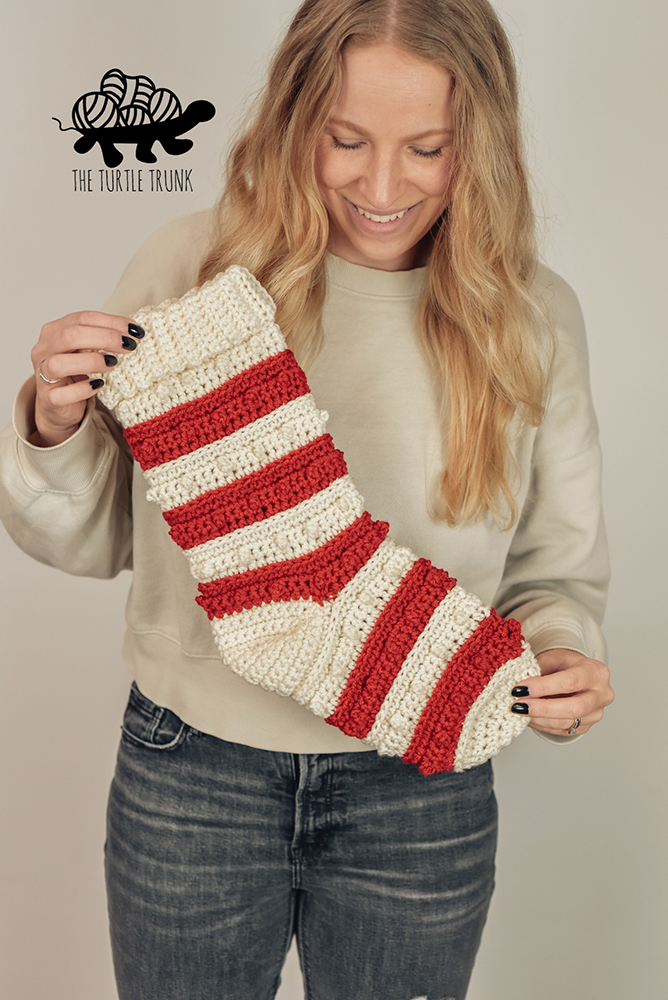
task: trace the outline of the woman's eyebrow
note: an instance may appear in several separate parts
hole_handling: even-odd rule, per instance
[[[443,128],[433,129],[414,135],[402,139],[403,142],[412,142],[427,138],[436,135],[452,135],[454,132],[453,128]],[[364,128],[348,120],[336,118],[330,118],[327,123],[328,127],[335,126],[343,127],[362,135],[369,135]]]

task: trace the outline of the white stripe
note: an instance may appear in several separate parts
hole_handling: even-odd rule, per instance
[[[308,673],[304,672],[302,683],[292,694],[300,702],[322,717],[327,717],[333,713],[365,643],[383,610],[415,562],[417,557],[406,548],[399,546],[386,537],[376,551],[340,593],[333,605],[331,622],[321,650]]]
[[[176,406],[199,399],[220,386],[233,377],[263,361],[282,352],[285,348],[282,336],[273,331],[268,331],[266,335],[253,337],[242,345],[208,359],[198,367],[190,367],[184,371],[166,375],[163,379],[119,402],[117,406],[117,414],[124,427],[132,426],[166,413]],[[123,385],[121,370],[117,384],[118,393],[129,393],[133,388],[126,379]]]
[[[288,402],[265,416],[223,438],[190,453],[146,471],[145,476],[152,487],[146,497],[158,503],[163,510],[170,510],[213,489],[223,486],[252,473],[322,435],[325,431],[327,412],[316,409],[311,396],[307,395]]]
[[[347,475],[338,479],[312,497],[290,508],[264,520],[241,528],[186,551],[193,575],[201,582],[207,582],[302,556],[322,546],[354,522],[364,512],[364,502]]]
[[[266,604],[210,621],[215,640],[226,664],[245,679],[282,695],[288,695],[299,680],[304,669],[309,670],[310,659],[315,655],[327,619],[331,616],[331,604],[319,605],[311,600],[299,599],[291,602]]]
[[[459,740],[454,761],[454,771],[462,771],[480,764],[495,755],[525,729],[528,723],[527,717],[513,714],[509,709],[515,700],[511,694],[512,688],[520,681],[530,676],[540,675],[540,669],[529,647],[523,642],[524,650],[521,655],[500,667],[484,688],[467,713]]]
[[[482,605],[479,599],[456,585],[438,605],[407,657],[382,704],[367,738],[384,754],[403,756],[408,749],[420,717],[451,658],[489,613],[489,608]]]
[[[386,538],[363,567],[334,600],[321,606],[309,600],[267,604],[211,621],[214,635],[226,663],[245,678],[281,695],[290,696],[319,716],[326,717],[332,714],[363,647],[380,614],[416,560],[411,552]]]

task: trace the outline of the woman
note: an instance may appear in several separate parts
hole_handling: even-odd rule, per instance
[[[509,44],[486,0],[309,0],[300,9],[278,51],[254,118],[231,152],[227,189],[212,223],[207,214],[167,226],[141,249],[103,313],[72,314],[45,326],[32,354],[36,377],[20,391],[23,438],[10,437],[4,462],[6,523],[25,550],[70,572],[108,577],[133,564],[125,655],[135,678],[110,799],[107,871],[114,958],[120,998],[272,997],[294,928],[309,997],[464,998],[492,891],[496,820],[490,765],[425,777],[396,758],[384,758],[287,700],[247,684],[220,664],[205,618],[192,600],[196,590],[111,416],[91,402],[104,380],[89,377],[141,345],[142,330],[127,318],[143,305],[179,295],[234,263],[253,271],[277,302],[277,320],[308,372],[311,388],[372,515],[390,520],[394,538],[442,566],[501,612],[519,619],[544,674],[516,687],[514,710],[552,742],[570,741],[599,721],[612,698],[599,629],[608,572],[598,502],[598,455],[578,306],[564,282],[537,266],[532,216],[519,139],[515,74]],[[32,469],[21,478],[15,456]]]

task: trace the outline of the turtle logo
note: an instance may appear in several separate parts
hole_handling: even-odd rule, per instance
[[[167,154],[175,156],[188,152],[193,146],[193,140],[179,138],[197,125],[214,117],[216,109],[210,102],[202,100],[192,102],[184,111],[178,98],[170,89],[156,86],[150,78],[144,75],[128,76],[122,70],[115,68],[107,71],[102,78],[99,90],[86,93],[77,100],[72,109],[72,126],[66,129],[56,117],[61,131],[75,130],[82,134],[73,145],[77,153],[86,154],[98,143],[106,167],[117,167],[123,160],[123,154],[116,148],[118,144],[136,144],[136,159],[144,163],[155,163],[157,158],[152,149],[155,142],[159,142]]]

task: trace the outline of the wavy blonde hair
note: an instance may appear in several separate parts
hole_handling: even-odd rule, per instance
[[[446,463],[441,479],[439,515],[448,523],[474,522],[490,513],[510,526],[517,516],[512,479],[511,427],[516,416],[520,425],[539,425],[544,415],[548,366],[541,364],[539,307],[531,292],[537,261],[534,220],[519,124],[517,79],[510,44],[488,0],[306,0],[297,12],[272,61],[267,83],[229,157],[225,190],[217,208],[217,227],[212,248],[203,262],[198,279],[203,282],[233,263],[247,267],[269,291],[277,304],[277,319],[290,346],[305,366],[316,356],[322,337],[321,316],[325,293],[324,259],[329,235],[328,217],[318,189],[314,165],[316,144],[340,92],[344,48],[388,41],[447,70],[452,75],[455,133],[449,203],[431,232],[432,244],[417,323],[426,348],[446,387],[443,417]]]

